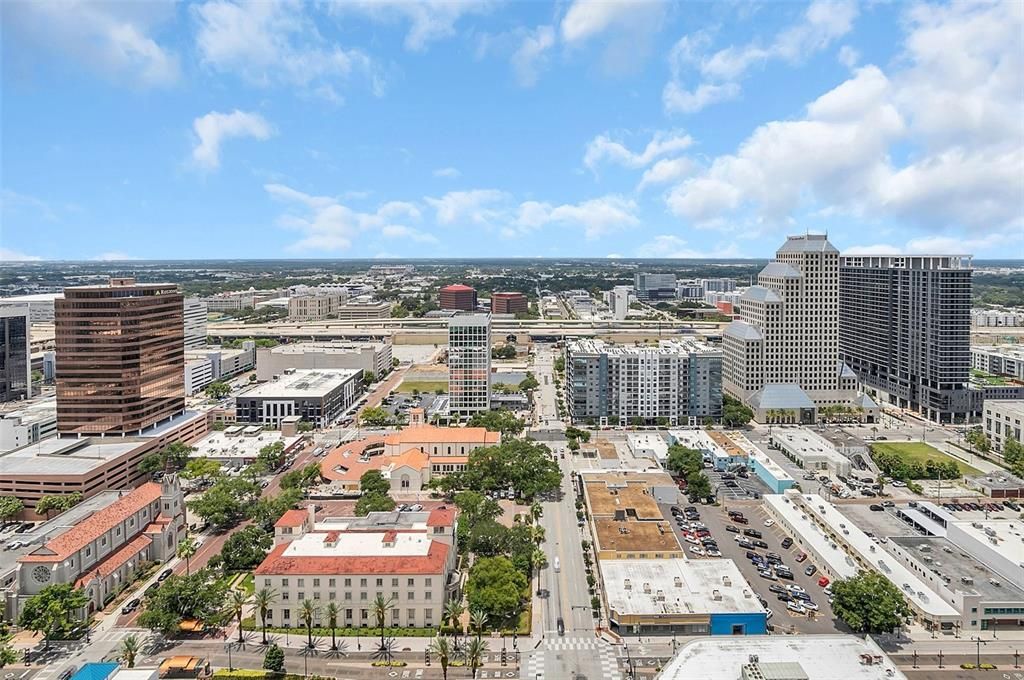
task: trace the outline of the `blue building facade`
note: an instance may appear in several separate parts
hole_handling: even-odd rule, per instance
[[[710,635],[762,635],[767,633],[767,613],[746,613],[710,614]]]

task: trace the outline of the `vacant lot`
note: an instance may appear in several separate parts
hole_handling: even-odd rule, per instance
[[[399,386],[396,391],[400,393],[412,394],[415,390],[421,393],[433,393],[439,390],[446,393],[448,389],[448,380],[404,380]]]
[[[944,462],[951,461],[957,464],[962,475],[970,475],[979,474],[979,471],[969,465],[940,451],[927,443],[919,442],[892,442],[890,443],[872,443],[872,449],[880,452],[893,454],[910,463],[918,463],[923,464],[930,459],[936,462]]]

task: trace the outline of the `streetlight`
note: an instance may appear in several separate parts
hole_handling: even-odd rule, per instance
[[[980,668],[981,664],[980,659],[980,646],[983,644],[987,644],[987,642],[981,639],[980,636],[975,636],[970,639],[976,642],[976,668]]]
[[[229,641],[229,642],[225,643],[225,647],[227,651],[229,658],[229,672],[233,671],[233,665],[231,652],[232,650],[233,643]]]

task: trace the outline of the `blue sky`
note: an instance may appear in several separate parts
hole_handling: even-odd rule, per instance
[[[192,2],[4,2],[0,260],[225,257],[435,257],[454,256],[767,257],[789,233],[824,230],[843,251],[969,252],[982,257],[1024,257],[1024,3],[797,2],[459,2],[235,3],[224,0]]]

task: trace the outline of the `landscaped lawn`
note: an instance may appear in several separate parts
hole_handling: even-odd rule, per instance
[[[974,475],[979,474],[978,470],[967,464],[940,451],[927,443],[919,442],[876,442],[871,444],[874,450],[887,453],[892,453],[909,462],[918,462],[922,464],[929,459],[939,462],[953,461],[957,464],[962,475]]]
[[[448,390],[448,380],[404,380],[398,387],[396,391],[405,394],[411,394],[415,389],[422,393],[434,393],[439,389],[445,392]]]

